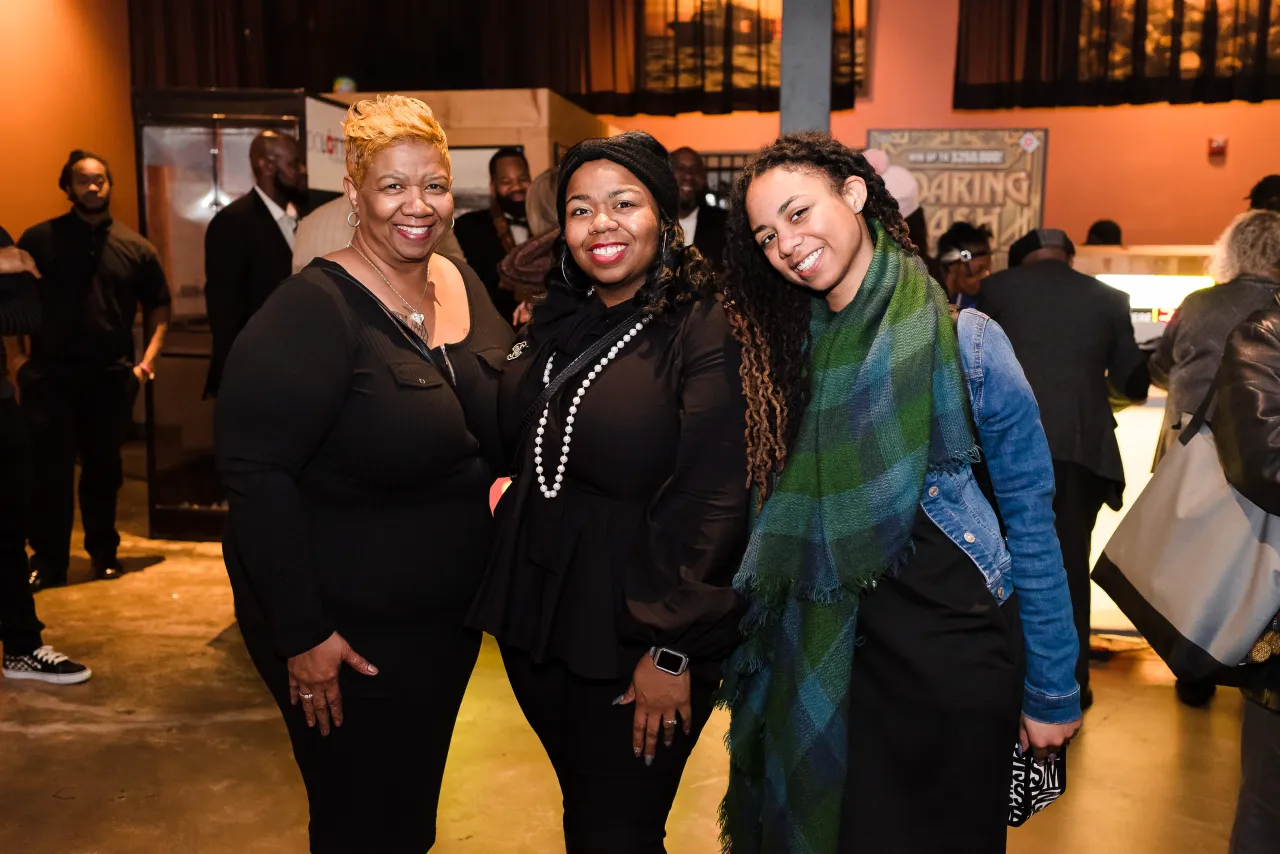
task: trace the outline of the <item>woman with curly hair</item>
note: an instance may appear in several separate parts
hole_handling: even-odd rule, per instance
[[[870,854],[1004,851],[1014,744],[1045,759],[1079,729],[1079,693],[1073,677],[1076,643],[1062,559],[1052,524],[1053,472],[1035,401],[1002,330],[975,311],[963,311],[954,325],[944,290],[928,277],[893,199],[865,159],[824,134],[784,135],[752,158],[732,189],[725,304],[742,347],[749,475],[760,511],[735,585],[749,600],[743,643],[730,659],[723,698],[734,714],[730,730],[731,774],[723,812],[726,851]]]
[[[511,352],[499,396],[499,423],[512,459],[514,481],[495,511],[500,534],[471,621],[497,637],[514,694],[555,767],[563,792],[567,852],[662,852],[666,820],[688,757],[711,711],[721,663],[736,643],[741,603],[731,583],[745,544],[749,511],[743,430],[744,404],[739,382],[740,354],[704,258],[684,241],[678,222],[679,192],[666,150],[648,134],[635,132],[583,142],[567,152],[558,178],[557,205],[562,231],[546,301],[535,308],[532,322]]]

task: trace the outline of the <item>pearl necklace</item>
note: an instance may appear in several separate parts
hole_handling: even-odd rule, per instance
[[[542,453],[543,437],[547,427],[551,402],[547,404],[538,423],[534,444],[534,455],[535,469],[540,490],[545,499],[554,499],[562,488],[567,465],[575,418],[583,397],[593,381],[618,354],[652,319],[650,315],[640,320],[618,340],[584,378],[570,405],[564,429],[562,451],[553,483],[549,488],[545,479]],[[548,358],[543,376],[544,387],[550,383],[554,354]]]

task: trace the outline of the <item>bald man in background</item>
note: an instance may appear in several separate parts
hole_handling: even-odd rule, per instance
[[[273,130],[265,130],[252,141],[249,154],[256,184],[251,191],[219,212],[210,223],[205,234],[206,308],[213,339],[212,358],[205,389],[206,396],[217,396],[223,366],[234,341],[247,322],[283,280],[291,275],[296,226],[307,202],[308,190],[304,155],[297,139]]]

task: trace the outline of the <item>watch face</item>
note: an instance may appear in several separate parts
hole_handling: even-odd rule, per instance
[[[669,650],[658,650],[655,656],[654,660],[657,667],[662,670],[674,673],[679,673],[685,662],[683,657]]]

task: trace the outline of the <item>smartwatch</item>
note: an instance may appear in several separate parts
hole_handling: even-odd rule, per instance
[[[655,647],[650,650],[650,654],[656,668],[671,675],[679,676],[687,671],[689,663],[689,656],[664,647]]]

